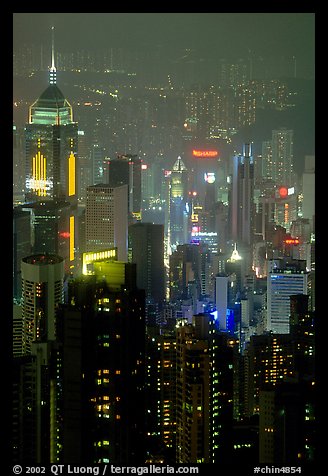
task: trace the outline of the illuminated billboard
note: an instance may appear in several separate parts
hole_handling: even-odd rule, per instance
[[[211,172],[206,172],[208,173],[204,173],[204,178],[205,182],[209,183],[210,184],[214,183],[215,181],[215,173]]]
[[[218,156],[218,152],[217,150],[201,149],[193,149],[192,152],[193,157],[202,158],[214,158]]]
[[[91,271],[90,265],[95,262],[107,260],[117,260],[117,247],[97,252],[89,252],[83,253],[82,258],[82,271],[83,275],[93,274],[92,269]]]

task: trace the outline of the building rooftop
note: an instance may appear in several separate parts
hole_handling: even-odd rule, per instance
[[[43,265],[56,264],[61,263],[64,259],[64,258],[58,255],[52,254],[36,254],[23,258],[23,262],[24,262],[28,264]]]
[[[50,84],[33,105],[34,107],[43,108],[57,108],[55,109],[66,107],[70,107],[70,105],[66,99],[61,91],[56,84]]]

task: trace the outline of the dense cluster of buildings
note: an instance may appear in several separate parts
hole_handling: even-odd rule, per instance
[[[14,126],[14,169],[24,180],[23,189],[14,197],[13,220],[13,301],[13,460],[18,462],[43,463],[109,463],[122,464],[167,463],[227,463],[236,457],[248,463],[267,463],[298,466],[316,460],[315,319],[315,287],[314,156],[306,156],[303,177],[298,178],[293,168],[293,130],[281,128],[273,130],[271,139],[263,143],[262,154],[254,156],[251,141],[245,141],[240,151],[223,161],[215,142],[198,141],[192,130],[205,109],[199,93],[185,125],[187,148],[168,167],[159,156],[148,160],[131,150],[109,156],[101,145],[95,143],[85,156],[83,135],[73,116],[73,108],[57,85],[54,55],[48,86],[30,107],[23,137]],[[18,172],[23,157],[24,171]]]

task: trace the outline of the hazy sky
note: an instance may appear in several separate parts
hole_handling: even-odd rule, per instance
[[[139,48],[143,49],[160,47],[173,57],[180,54],[182,49],[190,48],[204,57],[217,57],[221,58],[238,57],[246,57],[251,49],[253,55],[264,56],[296,56],[298,65],[298,70],[306,75],[313,76],[314,65],[315,13],[118,13],[13,13],[13,49],[23,43],[30,43],[47,45],[51,43],[51,26],[55,26],[55,40],[58,51],[70,51],[74,49],[92,49],[108,47]]]

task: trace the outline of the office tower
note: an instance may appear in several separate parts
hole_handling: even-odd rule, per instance
[[[23,325],[22,344],[23,355],[31,353],[31,346],[34,341],[42,341],[55,340],[55,310],[57,305],[63,302],[64,296],[64,259],[59,256],[51,254],[35,254],[22,259],[21,269],[22,283],[22,321]]]
[[[222,175],[222,170],[220,170],[221,159],[219,156],[219,152],[217,148],[209,147],[200,147],[196,145],[188,150],[188,154],[186,157],[187,162],[186,162],[189,172],[189,179],[190,189],[197,192],[197,196],[200,205],[205,206],[205,201],[206,189],[213,189],[214,195],[216,201],[216,189],[217,183]]]
[[[302,204],[302,217],[309,220],[312,232],[314,232],[314,228],[315,206],[315,156],[305,156],[305,164],[304,171],[302,177],[302,193],[303,197]]]
[[[146,298],[148,303],[157,304],[159,311],[163,307],[165,296],[165,278],[164,255],[164,225],[160,225],[149,223],[136,223],[129,226],[128,232],[131,250],[131,262],[136,264],[137,274],[137,285],[139,289],[144,289],[146,293]]]
[[[204,173],[205,188],[204,207],[205,217],[204,230],[202,231],[209,232],[216,232],[215,223],[215,208],[217,199],[216,194],[216,180],[214,172]]]
[[[294,132],[285,128],[281,128],[272,131],[272,176],[268,178],[272,178],[278,186],[293,187],[295,184],[295,179],[293,157],[293,144]]]
[[[251,144],[245,144],[243,148],[243,155],[233,156],[233,168],[232,183],[230,207],[231,207],[231,238],[237,245],[240,250],[243,246],[249,248],[253,242],[254,226],[254,165],[253,158],[251,154]]]
[[[49,72],[49,85],[37,100],[30,106],[28,122],[25,128],[26,162],[25,202],[29,204],[36,204],[38,216],[51,214],[57,207],[64,208],[69,204],[68,217],[69,225],[65,226],[64,230],[60,230],[60,223],[53,227],[54,234],[51,238],[55,243],[58,238],[55,234],[63,231],[66,235],[65,239],[68,243],[69,253],[64,253],[66,270],[69,274],[74,272],[76,258],[75,254],[77,233],[76,232],[76,210],[78,194],[77,185],[77,158],[78,136],[77,124],[73,120],[73,112],[70,104],[56,84],[56,69],[54,61],[54,41],[52,47],[52,62]],[[61,255],[60,248],[53,250],[44,250]],[[31,231],[37,235],[36,231]],[[56,212],[61,215],[60,211]]]
[[[76,182],[77,166],[77,139],[78,135],[77,124],[73,120],[73,112],[70,104],[56,84],[56,68],[54,62],[54,51],[52,47],[52,63],[49,73],[49,85],[41,95],[29,108],[29,116],[26,128],[26,201],[42,201],[56,199],[66,200],[73,203],[77,197],[77,186]]]
[[[68,276],[74,270],[76,261],[76,255],[75,250],[77,239],[77,232],[75,224],[75,210],[73,210],[69,202],[48,200],[44,202],[29,202],[20,206],[20,209],[30,215],[30,223],[31,245],[32,253],[47,253],[56,254],[63,257],[65,261],[65,272]]]
[[[127,154],[123,155],[121,154],[114,158],[110,158],[108,162],[108,184],[112,187],[116,187],[122,185],[127,185],[128,197],[128,201],[129,223],[133,221],[133,217],[140,219],[141,207],[141,160],[137,155]]]
[[[78,189],[79,197],[78,195],[79,202],[85,204],[86,200],[86,190],[87,186],[92,185],[97,182],[93,182],[92,169],[91,154],[90,149],[87,138],[88,136],[86,131],[79,129],[78,132],[78,159],[79,157],[78,166]]]
[[[226,253],[227,249],[227,243],[229,234],[229,230],[228,230],[226,225],[228,218],[228,206],[221,202],[216,202],[215,211],[215,227],[217,234],[217,253]]]
[[[58,417],[56,421],[61,449],[60,461],[68,463],[73,460],[85,463],[143,464],[145,460],[145,309],[145,293],[136,287],[136,265],[106,260],[95,262],[95,275],[82,277],[69,283],[68,294],[68,304],[60,307],[58,313],[58,335],[61,351],[58,357],[60,366],[59,375],[62,383],[61,396],[58,406]],[[76,366],[70,359],[72,350]]]
[[[231,438],[233,407],[232,403],[233,387],[233,350],[228,344],[227,336],[215,333],[213,316],[209,314],[200,314],[193,316],[193,324],[177,326],[177,384],[176,404],[177,408],[176,437],[177,463],[217,463],[230,461],[232,453],[232,442]]]
[[[176,250],[177,245],[187,243],[187,230],[188,210],[187,206],[188,188],[188,174],[187,169],[180,156],[179,156],[173,166],[169,182],[169,230],[170,246],[171,250]]]
[[[237,245],[235,243],[234,249],[230,257],[226,260],[225,267],[225,272],[229,275],[235,275],[235,286],[233,291],[232,296],[233,301],[241,300],[240,299],[244,284],[246,273],[245,265],[243,257],[239,253],[237,249]]]
[[[170,300],[174,301],[178,300],[187,299],[188,295],[188,287],[189,283],[195,283],[197,287],[197,296],[199,296],[200,290],[200,246],[193,244],[185,244],[183,245],[178,245],[177,250],[173,252],[169,259],[169,271],[170,293]]]
[[[220,331],[228,331],[227,315],[227,311],[229,303],[228,302],[228,286],[229,280],[228,275],[224,274],[218,274],[215,278],[215,297],[216,317],[218,325]]]
[[[141,166],[142,184],[142,201],[148,206],[154,205],[158,199],[161,203],[164,199],[165,185],[165,176],[164,172],[165,166],[164,156],[157,156],[146,161],[146,163],[143,159]]]
[[[30,215],[29,211],[22,210],[21,207],[14,207],[13,212],[13,298],[19,302],[21,298],[21,259],[30,255],[32,251],[31,234]]]
[[[128,231],[128,194],[127,185],[117,186],[113,187],[107,184],[97,184],[87,187],[87,194],[85,218],[85,229],[86,251],[98,251],[116,247],[118,248],[118,259],[122,261],[127,261]]]
[[[97,144],[93,144],[91,148],[90,155],[91,168],[92,172],[92,176],[91,181],[86,185],[93,185],[98,184],[107,183],[108,179],[108,175],[106,155],[105,148]]]
[[[289,322],[290,310],[290,296],[296,294],[308,294],[307,286],[308,276],[306,269],[306,261],[302,260],[296,260],[285,258],[286,259],[269,260],[268,266],[267,285],[267,330],[274,333],[287,334],[290,332]]]
[[[12,407],[14,424],[13,439],[13,457],[16,462],[27,461],[37,464],[55,462],[54,457],[58,441],[54,424],[54,415],[57,404],[56,390],[59,385],[56,364],[56,309],[64,301],[64,259],[60,256],[48,254],[26,256],[22,261],[22,300],[20,321],[14,320],[13,327],[14,342],[13,377],[13,403]],[[16,352],[19,344],[21,353]]]

